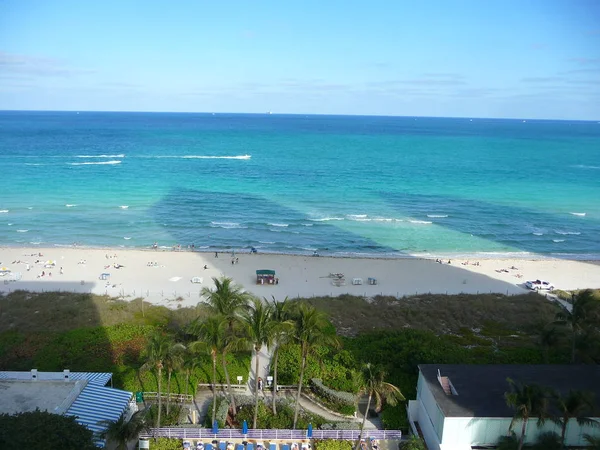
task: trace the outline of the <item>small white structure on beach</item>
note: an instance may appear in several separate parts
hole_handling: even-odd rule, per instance
[[[511,390],[506,378],[524,384],[535,384],[552,389],[565,396],[571,389],[594,392],[596,399],[600,398],[600,365],[460,365],[420,364],[416,400],[409,401],[408,416],[412,433],[423,436],[429,450],[466,450],[495,446],[500,438],[507,435],[514,411],[507,406],[504,393]],[[581,425],[573,417],[568,423],[565,442],[567,446],[586,446],[584,434],[597,435],[599,430],[589,425]],[[532,443],[543,432],[555,432],[560,436],[561,428],[549,419],[541,426],[537,426],[537,419],[532,418],[527,422],[525,442]],[[513,428],[518,437],[523,423],[517,421]],[[599,417],[590,417],[598,422]]]

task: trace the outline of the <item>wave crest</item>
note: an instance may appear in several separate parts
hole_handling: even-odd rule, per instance
[[[121,164],[122,161],[118,160],[111,160],[111,161],[91,162],[71,163],[67,163],[67,164],[72,166],[91,165],[114,165]]]

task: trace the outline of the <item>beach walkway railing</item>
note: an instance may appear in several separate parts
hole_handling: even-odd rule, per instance
[[[178,439],[215,440],[256,440],[260,441],[267,440],[287,440],[296,441],[308,439],[307,434],[307,430],[303,429],[294,430],[288,429],[250,429],[246,435],[243,434],[241,429],[222,429],[215,435],[210,428],[166,428],[152,428],[147,432],[140,433],[140,438],[156,438],[160,437]],[[319,430],[315,429],[312,433],[312,439],[354,440],[358,439],[361,430]],[[399,430],[365,430],[362,437],[366,439],[371,438],[381,440],[401,440],[403,433]]]

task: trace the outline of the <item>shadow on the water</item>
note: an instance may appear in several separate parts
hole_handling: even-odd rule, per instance
[[[400,214],[422,220],[433,222],[437,226],[459,232],[466,236],[473,236],[500,244],[498,252],[526,252],[543,254],[562,259],[582,259],[582,255],[600,255],[600,240],[592,238],[600,235],[600,223],[578,212],[561,214],[555,214],[476,200],[445,196],[381,192],[379,197]],[[569,252],[561,251],[561,246],[568,241]],[[473,211],[469,216],[464,211]]]
[[[234,249],[250,249],[254,247],[260,250],[265,245],[270,245],[273,250],[284,253],[297,253],[299,247],[304,246],[306,254],[311,254],[314,249],[320,252],[376,253],[397,252],[394,248],[382,245],[372,240],[345,230],[325,222],[307,220],[305,213],[283,206],[279,203],[260,197],[248,194],[215,192],[185,189],[177,189],[162,198],[150,209],[150,214],[156,222],[162,224],[171,235],[175,243],[180,244],[184,247],[193,244],[196,250],[211,251]],[[276,224],[270,217],[275,217],[301,225]],[[191,217],[198,223],[198,228],[189,227]],[[345,243],[340,246],[332,247],[332,242]]]

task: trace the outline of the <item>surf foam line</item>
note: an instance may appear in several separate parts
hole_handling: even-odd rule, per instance
[[[216,155],[149,155],[139,156],[139,158],[156,159],[216,159],[239,160],[250,160],[252,156],[248,154],[243,155],[226,155],[222,156]]]
[[[79,158],[125,158],[125,154],[115,154],[109,155],[104,154],[100,155],[77,155],[74,157]]]
[[[91,165],[114,165],[121,164],[122,161],[118,160],[113,160],[111,161],[91,162],[71,163],[67,163],[67,164],[72,166]]]

